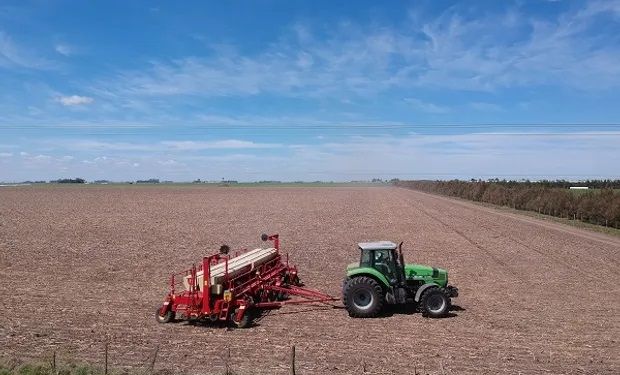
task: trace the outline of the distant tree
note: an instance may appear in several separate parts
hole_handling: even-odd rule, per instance
[[[159,184],[160,182],[160,180],[155,178],[150,178],[152,179],[144,180],[137,180],[136,183],[139,184]]]
[[[495,179],[490,179],[486,181],[472,179],[468,181],[453,180],[449,181],[411,181],[391,180],[392,185],[467,199],[512,207],[516,209],[534,211],[541,213],[560,217],[577,219],[591,223],[616,227],[620,227],[620,192],[611,189],[620,189],[620,180],[594,180],[580,181],[579,184],[602,190],[592,190],[579,194],[572,193],[567,187],[574,186],[576,182],[561,180],[555,181],[545,180],[537,182],[532,182],[528,180],[516,181],[510,181]]]
[[[86,181],[84,179],[80,178],[68,179],[70,178],[64,178],[66,179],[61,179],[50,181],[51,183],[68,184],[70,183],[75,184],[84,184]]]

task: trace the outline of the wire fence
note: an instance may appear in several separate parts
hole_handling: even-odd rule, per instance
[[[174,370],[175,364],[170,364],[161,358],[161,346],[157,343],[142,361],[129,365],[120,365],[112,360],[117,353],[110,349],[111,345],[107,341],[102,343],[100,348],[94,347],[95,356],[90,353],[86,356],[91,359],[86,361],[71,357],[63,353],[60,348],[50,351],[48,355],[36,356],[25,354],[19,357],[9,357],[0,354],[0,374],[7,375],[182,375],[186,374],[219,375],[284,374],[292,375],[326,373],[330,373],[334,370],[318,370],[315,366],[307,368],[297,362],[298,348],[294,345],[289,346],[286,352],[286,357],[278,366],[262,367],[254,362],[254,366],[239,365],[229,346],[220,349],[219,355],[212,357],[190,370]],[[448,374],[441,359],[433,368],[416,362],[405,370],[399,371],[371,364],[362,359],[355,365],[344,368],[342,365],[327,367],[337,368],[339,373],[376,375],[399,374],[417,375]],[[205,366],[212,370],[204,370]]]

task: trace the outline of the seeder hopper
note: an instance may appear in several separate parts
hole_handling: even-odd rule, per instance
[[[228,246],[222,246],[219,253],[204,257],[201,263],[187,270],[172,275],[170,281],[170,290],[162,306],[156,310],[156,318],[158,322],[165,323],[177,320],[230,323],[237,327],[242,328],[249,326],[254,318],[262,311],[276,309],[288,304],[327,303],[338,299],[324,293],[303,287],[298,275],[297,268],[288,262],[288,253],[284,256],[280,253],[279,238],[278,234],[269,235],[263,234],[260,239],[272,242],[273,247],[250,250],[242,250],[230,256]]]

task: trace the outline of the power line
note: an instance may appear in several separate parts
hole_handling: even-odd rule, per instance
[[[310,129],[314,130],[347,129],[458,129],[481,128],[586,128],[620,128],[620,123],[426,123],[412,124],[401,123],[367,124],[342,123],[326,124],[265,124],[259,123],[255,124],[206,124],[172,125],[126,124],[121,125],[107,124],[94,125],[90,124],[42,124],[0,125],[0,129],[20,130],[29,129],[98,129],[168,129],[172,128],[176,130],[183,129],[215,129],[220,130],[243,129]]]

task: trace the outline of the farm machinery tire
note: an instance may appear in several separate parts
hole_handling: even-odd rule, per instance
[[[350,316],[357,318],[368,318],[377,317],[382,311],[385,299],[384,292],[382,288],[377,281],[369,277],[364,276],[360,276],[346,280],[343,289],[343,302]]]
[[[235,308],[230,318],[230,320],[235,328],[247,328],[252,325],[253,318],[251,309],[247,309],[244,314],[240,321],[235,320],[238,310],[238,308]]]
[[[420,299],[419,308],[424,317],[435,318],[441,318],[446,316],[450,310],[451,304],[450,298],[443,288],[436,287],[432,287],[424,291]]]
[[[166,323],[173,322],[175,318],[175,312],[170,309],[168,309],[164,315],[161,315],[161,308],[157,308],[155,317],[157,322],[162,323]]]

